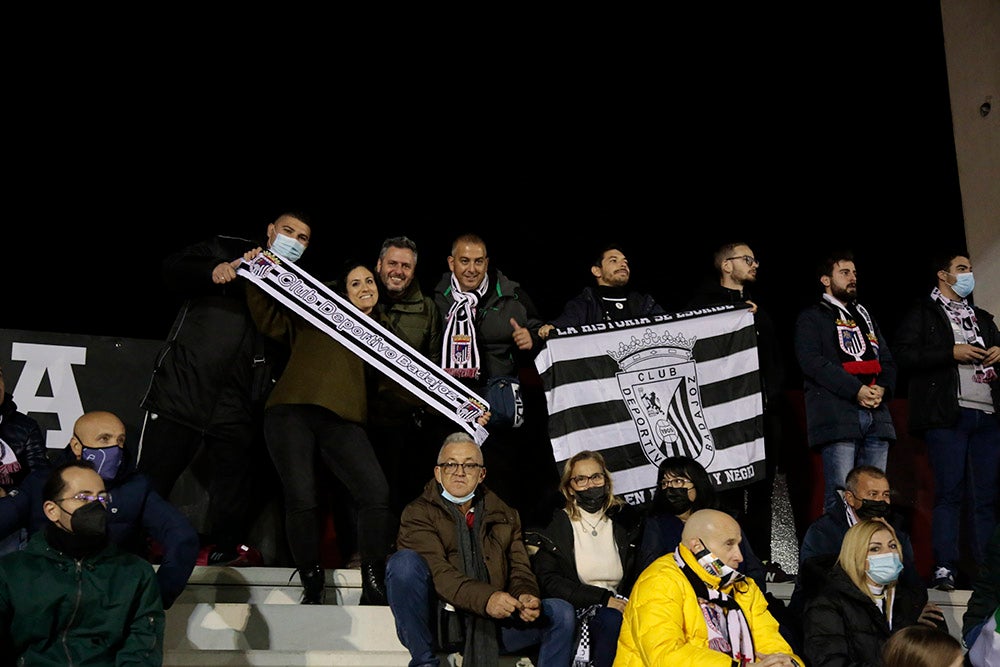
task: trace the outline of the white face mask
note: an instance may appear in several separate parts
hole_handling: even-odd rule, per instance
[[[283,234],[277,233],[270,247],[271,251],[289,261],[294,262],[298,260],[305,250],[305,246],[296,240]]]

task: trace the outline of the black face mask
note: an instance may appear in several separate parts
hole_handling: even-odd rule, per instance
[[[576,491],[576,501],[579,507],[589,513],[595,513],[603,509],[608,493],[606,485],[598,487],[591,487],[581,491]]]
[[[891,511],[891,507],[889,503],[885,501],[877,501],[866,499],[861,499],[861,508],[855,508],[855,512],[861,519],[885,518],[889,516]]]
[[[52,546],[72,557],[77,558],[88,556],[102,550],[109,542],[109,535],[107,529],[107,521],[108,513],[105,507],[97,500],[86,504],[71,514],[71,527],[73,532],[68,531],[55,523],[50,523],[47,527],[47,538]]]
[[[677,516],[683,514],[692,508],[693,502],[688,495],[688,489],[684,488],[673,488],[669,487],[660,489],[660,493],[656,496],[655,507],[657,513],[668,513]]]

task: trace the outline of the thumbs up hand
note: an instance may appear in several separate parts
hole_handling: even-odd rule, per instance
[[[515,318],[511,317],[510,319],[510,323],[513,329],[512,337],[519,350],[531,350],[533,343],[529,330],[519,325]]]

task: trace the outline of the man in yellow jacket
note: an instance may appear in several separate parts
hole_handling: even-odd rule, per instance
[[[794,653],[779,631],[777,622],[767,609],[767,601],[757,585],[736,571],[742,559],[739,547],[741,532],[739,524],[725,512],[705,508],[693,513],[685,523],[681,543],[674,552],[657,559],[643,572],[632,589],[619,638],[615,667],[655,667],[668,664],[674,667],[740,667],[751,664],[761,667],[804,667],[805,662]]]

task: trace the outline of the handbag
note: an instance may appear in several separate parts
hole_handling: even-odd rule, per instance
[[[485,390],[484,397],[490,405],[491,416],[486,429],[494,427],[511,428],[518,428],[524,423],[524,408],[520,385],[518,378],[510,376],[497,376],[488,380]]]

